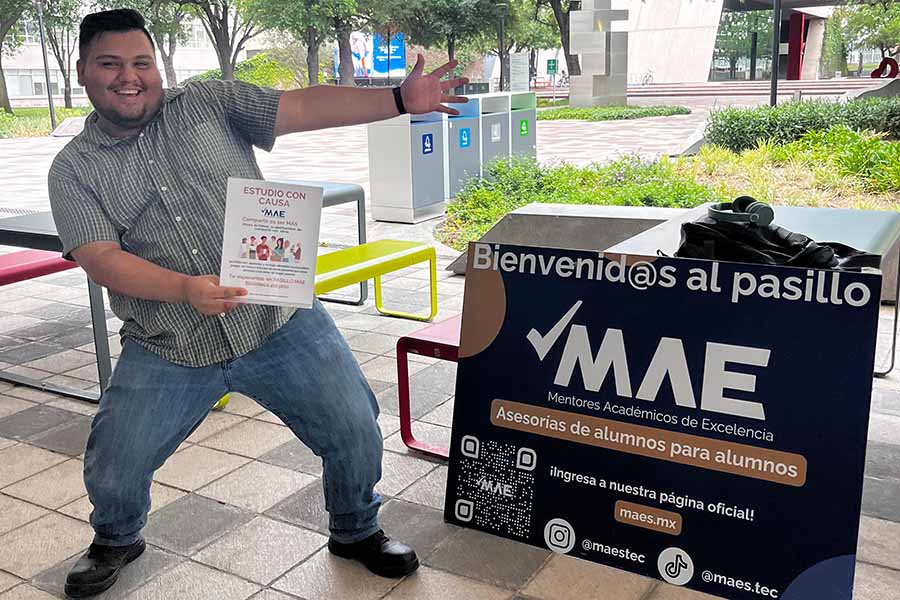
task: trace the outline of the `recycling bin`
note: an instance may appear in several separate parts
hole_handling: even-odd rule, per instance
[[[510,154],[510,95],[505,93],[478,95],[481,118],[482,165],[486,167],[495,160],[502,158],[508,158]]]
[[[449,195],[447,173],[447,118],[443,113],[435,112],[422,115],[403,115],[368,125],[368,145],[372,215],[375,220],[405,223],[417,223],[443,214],[446,199]]]
[[[535,92],[522,92],[510,94],[510,128],[511,154],[515,156],[526,156],[536,158],[536,112],[537,104]]]
[[[449,192],[448,199],[453,199],[463,188],[470,177],[480,177],[482,171],[480,106],[481,100],[478,96],[471,96],[468,103],[448,105],[460,112],[460,116],[451,116],[447,120],[448,178]]]

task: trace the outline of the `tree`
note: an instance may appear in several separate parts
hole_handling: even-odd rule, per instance
[[[758,56],[771,56],[771,41],[773,25],[771,11],[757,11],[739,12],[725,11],[722,15],[715,47],[715,58],[728,60],[730,77],[735,80],[738,61],[744,58],[750,58],[751,52],[751,40],[753,32],[758,34]]]
[[[161,2],[157,0],[99,0],[98,7],[104,9],[127,8],[135,9],[143,15],[146,21],[146,25],[162,58],[167,86],[171,88],[177,86],[177,77],[174,67],[174,56],[179,42],[185,41],[187,37],[185,22],[188,15],[184,7],[170,2]]]
[[[518,27],[513,30],[514,40],[517,52],[527,51],[529,55],[529,77],[534,78],[537,73],[537,58],[539,50],[556,47],[557,33],[556,25],[548,7],[539,2],[534,2],[522,9],[533,11],[530,19],[523,19],[518,23]]]
[[[501,17],[501,10],[505,10],[503,43],[500,42],[499,27],[492,33],[483,34],[480,38],[479,42],[475,42],[475,47],[481,47],[483,52],[489,52],[498,56],[501,68],[500,89],[507,89],[509,81],[509,54],[513,51],[535,53],[532,51],[545,47],[555,46],[556,32],[547,8],[541,4],[542,0],[508,0],[508,4],[494,12],[494,22],[498,24]]]
[[[825,24],[824,52],[822,57],[823,73],[839,73],[843,76],[848,75],[848,57],[850,50],[849,39],[843,18],[840,13],[835,13]]]
[[[458,45],[472,38],[493,30],[496,22],[494,3],[490,0],[412,0],[408,5],[408,12],[401,20],[401,27],[407,35],[410,42],[427,48],[437,45],[445,46],[450,61],[456,57]]]
[[[240,53],[248,41],[265,30],[253,17],[253,11],[248,9],[249,0],[167,0],[182,6],[190,6],[194,7],[216,52],[223,80],[234,80],[234,69]]]
[[[9,114],[13,113],[7,90],[2,64],[3,54],[12,52],[20,43],[15,28],[25,10],[29,5],[28,0],[0,0],[0,109]]]
[[[892,0],[878,0],[871,2],[862,2],[858,0],[856,5],[845,8],[837,13],[845,19],[847,33],[852,44],[859,48],[875,48],[880,50],[883,57],[900,55],[900,3]]]
[[[324,41],[337,38],[336,19],[340,21],[349,20],[356,14],[357,4],[355,0],[252,0],[248,5],[248,11],[254,19],[265,27],[288,33],[306,48],[307,70],[309,85],[315,85],[319,82],[320,68],[320,49]],[[352,58],[348,58],[350,79],[351,84],[353,77]],[[349,31],[346,32],[347,47],[349,51]]]
[[[71,86],[72,64],[72,58],[78,46],[78,27],[83,6],[81,0],[46,0],[43,9],[43,15],[47,40],[58,66],[63,80],[64,102],[66,108],[72,108]],[[45,85],[50,86],[49,80]]]
[[[567,65],[569,76],[581,75],[580,65],[578,55],[570,53],[569,24],[573,1],[567,0],[540,0],[547,3],[551,8],[559,30],[560,39]],[[579,1],[576,6],[580,5]]]

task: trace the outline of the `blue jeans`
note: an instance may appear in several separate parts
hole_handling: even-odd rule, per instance
[[[150,487],[152,476],[204,419],[221,395],[231,391],[243,393],[276,415],[323,461],[323,482],[332,538],[350,544],[378,531],[377,514],[382,500],[373,490],[381,477],[382,439],[377,420],[378,404],[345,340],[318,300],[312,310],[298,310],[290,321],[253,352],[227,362],[198,369],[173,364],[127,340],[92,425],[85,458],[85,484],[94,509],[89,520],[95,532],[94,543],[117,546],[128,545],[140,539],[150,506]]]

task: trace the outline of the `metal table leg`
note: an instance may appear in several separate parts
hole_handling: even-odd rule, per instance
[[[875,371],[874,376],[880,378],[884,378],[894,369],[895,363],[898,328],[898,318],[900,318],[900,260],[898,261],[896,294],[894,304],[894,313],[889,366],[885,371]]]
[[[358,228],[358,235],[359,245],[366,244],[366,224],[365,197],[363,193],[357,198]],[[360,294],[358,300],[354,300],[331,296],[323,296],[319,298],[320,300],[343,304],[354,305],[359,306],[365,303],[368,297],[368,282],[364,281],[360,283]]]

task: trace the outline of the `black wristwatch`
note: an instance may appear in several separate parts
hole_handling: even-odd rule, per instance
[[[401,88],[398,86],[394,86],[392,89],[396,106],[399,114],[406,114],[406,110],[403,101],[401,92]]]

